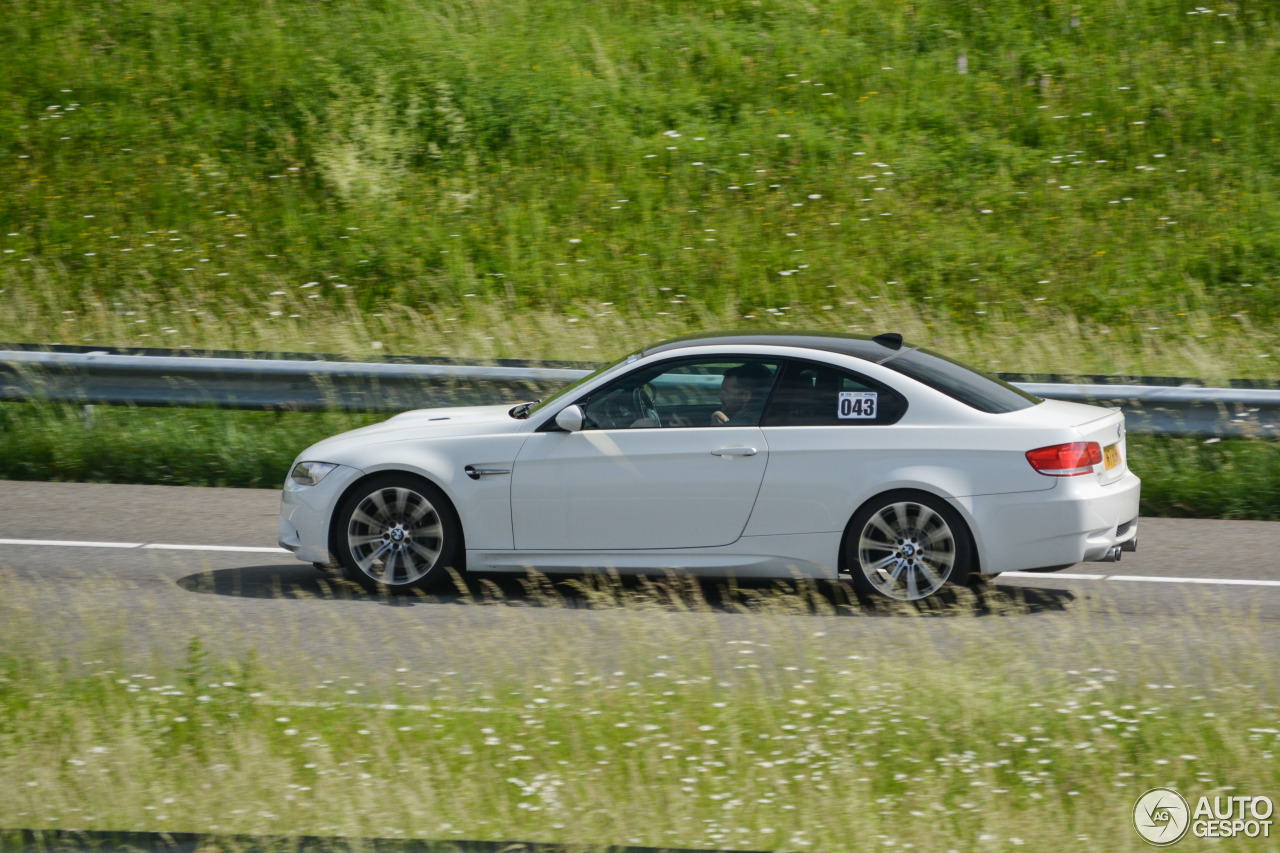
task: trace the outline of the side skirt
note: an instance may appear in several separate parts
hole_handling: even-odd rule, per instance
[[[608,572],[631,575],[640,574],[685,573],[706,577],[769,578],[813,578],[837,580],[838,554],[841,532],[799,535],[744,537],[732,545],[718,548],[676,550],[630,550],[607,552],[567,550],[551,551],[517,551],[467,550],[467,565],[471,571],[572,573],[576,574]]]

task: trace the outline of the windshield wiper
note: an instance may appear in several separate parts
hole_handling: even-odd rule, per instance
[[[541,402],[541,400],[533,400],[535,401],[526,402],[519,404],[509,410],[509,414],[512,418],[521,419],[526,419],[531,408]]]

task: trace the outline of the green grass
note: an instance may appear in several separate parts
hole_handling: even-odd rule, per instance
[[[311,413],[225,411],[194,409],[176,410],[98,406],[87,411],[79,406],[39,404],[8,404],[0,407],[0,479],[73,481],[262,488],[280,488],[296,455],[314,442],[334,434],[385,419],[389,415],[333,412]],[[1152,516],[1280,520],[1280,442],[1265,440],[1212,440],[1132,435],[1128,437],[1131,467],[1143,480],[1141,514]]]
[[[90,619],[72,657],[57,657],[58,642],[24,606],[31,582],[0,597],[5,652],[0,657],[0,827],[530,840],[601,846],[622,844],[733,849],[1142,849],[1128,821],[1132,802],[1148,787],[1171,784],[1190,797],[1231,787],[1246,795],[1272,791],[1280,782],[1275,684],[1246,677],[1272,669],[1259,623],[1243,618],[1215,628],[1215,645],[1197,649],[1195,668],[1164,652],[1097,642],[1103,611],[1082,601],[1071,615],[1037,617],[1010,601],[1000,619],[974,619],[971,611],[883,626],[874,616],[835,621],[833,604],[800,590],[759,591],[731,606],[737,618],[715,613],[688,587],[597,585],[581,588],[608,625],[609,663],[600,667],[559,625],[586,615],[557,610],[561,593],[534,578],[525,607],[490,599],[488,614],[540,649],[535,663],[517,667],[483,654],[452,670],[400,660],[395,649],[380,649],[378,667],[280,658],[298,625],[264,624],[255,636],[270,655],[223,658],[204,652],[196,621],[185,662],[177,649],[143,664],[121,651],[115,629],[138,639],[137,629],[94,611],[89,594],[59,593],[62,604]],[[325,618],[308,622],[307,643],[342,648],[343,621]],[[1015,654],[992,652],[993,635],[1023,631],[1038,617],[1037,641]],[[873,637],[881,627],[902,631],[900,641],[850,649],[832,642],[832,635]],[[1198,631],[1195,604],[1169,617]],[[1096,661],[1077,670],[1063,660]]]
[[[83,407],[40,404],[8,404],[0,407],[0,479],[49,480],[280,489],[294,457],[309,445],[329,435],[387,419],[385,414],[251,412],[198,409],[174,410],[97,406],[87,416]]]
[[[1274,378],[1280,298],[1279,120],[1270,82],[1280,77],[1280,7],[1240,2],[1202,15],[1188,2],[1105,0],[1085,6],[1013,0],[979,6],[936,0],[894,5],[870,0],[649,0],[429,3],[412,0],[285,0],[234,9],[214,2],[11,0],[0,20],[0,186],[0,340],[338,351],[603,358],[640,340],[715,326],[796,324],[873,331],[894,327],[989,369]]]
[[[1143,479],[1141,511],[1143,515],[1153,516],[1280,520],[1280,442],[1264,440],[1214,440],[1130,436],[1128,440],[1133,468]]]

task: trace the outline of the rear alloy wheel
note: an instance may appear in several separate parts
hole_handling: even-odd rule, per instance
[[[460,524],[448,500],[437,488],[417,478],[406,475],[386,475],[364,482],[345,500],[335,520],[334,543],[346,576],[373,592],[383,587],[392,591],[427,588],[448,578],[450,569],[457,567],[460,550]]]
[[[845,541],[846,563],[858,593],[876,598],[904,601],[920,601],[935,595],[948,584],[963,586],[967,581],[970,570],[970,539],[968,531],[958,514],[940,499],[917,492],[899,492],[882,495],[863,507],[850,522]]]

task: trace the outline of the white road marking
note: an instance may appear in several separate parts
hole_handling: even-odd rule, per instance
[[[1265,580],[1213,578],[1214,579],[1196,578],[1156,577],[1112,575],[1107,579],[1117,581],[1139,581],[1173,583],[1210,584],[1280,587],[1280,580]]]
[[[1087,574],[1056,572],[1034,572],[1012,571],[1000,573],[997,577],[1003,578],[1012,577],[1032,579],[1050,577],[1071,580],[1083,580],[1106,579],[1108,575]]]
[[[284,554],[293,553],[284,549],[276,547],[221,546],[202,545],[149,543],[142,546],[143,549],[196,551],[216,551],[238,553],[279,553]]]
[[[999,574],[996,578],[1048,579],[1053,578],[1071,580],[1101,580],[1129,582],[1176,583],[1211,585],[1222,585],[1280,587],[1280,580],[1233,579],[1227,578],[1194,578],[1159,576],[1111,575],[1101,574],[1073,574],[1058,572],[1034,572],[1012,571]]]
[[[141,543],[0,538],[0,545],[59,547],[94,547],[99,548],[247,553],[293,554],[286,549],[275,547],[234,546],[167,543]],[[1103,580],[1127,582],[1175,583],[1210,585],[1280,587],[1280,580],[1266,580],[1219,578],[1191,578],[1179,577],[1091,574],[1080,573],[1011,571],[1002,573],[996,578],[1017,578],[1037,580],[1053,579],[1066,580]]]
[[[96,542],[92,541],[46,540],[0,539],[0,545],[32,545],[66,547],[86,547],[131,549],[140,547],[141,543]]]
[[[0,545],[40,546],[49,547],[84,547],[192,551],[204,551],[238,553],[256,553],[291,554],[285,549],[274,547],[262,547],[153,543],[137,543],[55,540],[21,539],[0,539]]]

